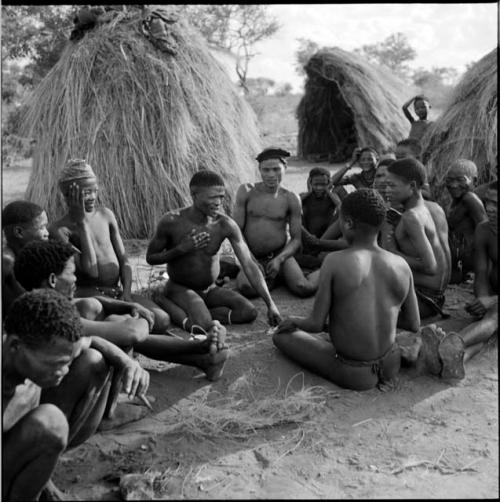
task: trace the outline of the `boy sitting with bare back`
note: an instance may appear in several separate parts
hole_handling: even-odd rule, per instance
[[[447,171],[445,181],[447,189],[451,197],[451,202],[447,210],[447,218],[449,229],[449,239],[452,256],[452,274],[451,283],[461,283],[465,278],[467,273],[472,271],[474,267],[474,233],[478,224],[487,220],[485,209],[479,197],[472,191],[478,175],[477,168],[474,162],[466,159],[458,159],[451,164]]]
[[[59,186],[68,207],[68,213],[49,227],[50,236],[71,243],[81,252],[75,259],[78,279],[75,297],[88,297],[102,295],[129,302],[134,301],[144,306],[154,314],[154,325],[152,331],[156,333],[164,333],[171,322],[168,315],[150,299],[131,293],[132,281],[132,270],[127,257],[114,213],[109,208],[96,206],[96,200],[99,187],[96,176],[90,165],[83,160],[69,160],[67,167],[62,171],[59,181]]]
[[[274,344],[289,357],[301,365],[342,387],[357,390],[363,390],[392,383],[397,377],[400,366],[401,352],[395,341],[398,316],[401,310],[400,321],[405,329],[416,332],[420,326],[417,300],[415,295],[411,270],[405,260],[379,247],[377,243],[377,235],[386,216],[385,204],[378,193],[371,189],[361,189],[346,196],[341,206],[340,221],[343,235],[349,243],[349,248],[327,255],[320,270],[320,280],[312,311],[308,317],[290,317],[281,322],[273,338]],[[327,315],[329,319],[330,340],[318,334],[323,328]]]
[[[421,319],[438,314],[446,316],[442,309],[445,301],[444,293],[449,281],[451,269],[449,246],[443,237],[439,226],[444,222],[435,220],[422,196],[421,188],[425,180],[425,168],[419,161],[409,158],[393,161],[388,167],[386,181],[386,193],[393,205],[401,205],[405,208],[400,220],[395,223],[393,234],[387,235],[384,244],[387,249],[403,257],[411,267],[418,300]]]

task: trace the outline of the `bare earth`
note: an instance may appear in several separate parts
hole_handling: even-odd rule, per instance
[[[498,480],[498,346],[496,337],[466,367],[466,378],[454,386],[429,376],[417,376],[412,368],[403,368],[398,386],[390,392],[375,390],[359,392],[345,390],[300,368],[280,354],[266,333],[265,308],[260,298],[256,303],[260,317],[251,325],[230,326],[227,332],[231,353],[221,380],[211,384],[196,369],[139,358],[151,375],[149,395],[153,397],[153,413],[144,409],[144,418],[117,429],[96,434],[84,444],[64,455],[56,470],[55,483],[73,498],[100,500],[118,500],[125,495],[125,480],[131,481],[129,499],[329,498],[497,498],[499,494]],[[127,241],[126,245],[134,271],[136,289],[160,285],[161,267],[149,267],[144,260],[146,241]],[[462,306],[472,298],[472,286],[465,284],[448,288],[446,307],[452,314],[451,319],[436,322],[447,331],[462,329],[470,320]],[[272,293],[282,315],[307,314],[313,301],[295,298],[280,287]],[[291,163],[285,185],[297,191],[303,190],[309,164]]]

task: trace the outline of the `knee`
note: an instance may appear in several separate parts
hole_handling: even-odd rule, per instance
[[[145,319],[139,318],[141,319],[132,319],[128,322],[124,323],[126,327],[124,331],[124,343],[128,346],[133,346],[137,343],[142,342],[146,340],[149,334],[149,325]]]
[[[305,281],[299,281],[290,287],[291,291],[297,296],[302,298],[306,298],[312,296],[316,291],[317,287],[304,280]]]
[[[110,368],[101,352],[91,348],[90,348],[83,351],[81,355],[73,362],[72,366],[75,365],[77,370],[79,373],[79,380],[83,381],[90,380],[100,384],[109,374]]]
[[[154,311],[154,330],[157,332],[162,333],[166,332],[170,325],[171,321],[169,314],[164,311],[158,309]]]
[[[69,431],[69,426],[66,418],[63,412],[56,406],[52,404],[41,404],[34,412],[31,418],[32,422],[32,429],[34,433],[33,443],[45,451],[62,452],[66,449]]]
[[[256,308],[250,303],[248,305],[244,305],[239,309],[239,313],[238,317],[241,319],[240,323],[250,323],[254,321],[257,317],[258,316],[258,312]]]
[[[238,288],[241,294],[247,298],[253,298],[257,296],[258,296],[257,293],[251,285],[244,283],[242,283]]]

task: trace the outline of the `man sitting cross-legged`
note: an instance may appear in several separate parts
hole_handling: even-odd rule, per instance
[[[75,251],[70,244],[58,241],[31,242],[22,249],[16,261],[15,272],[20,283],[28,290],[42,287],[56,289],[74,302],[82,318],[84,335],[103,338],[126,350],[134,349],[135,351],[153,359],[194,366],[204,371],[210,381],[219,378],[229,351],[224,344],[225,328],[215,321],[207,327],[207,336],[201,340],[185,340],[169,334],[158,335],[148,334],[148,323],[152,323],[151,312],[137,304],[133,304],[103,297],[73,299],[76,281],[74,257]]]
[[[98,180],[90,165],[84,160],[72,159],[60,175],[59,186],[68,207],[68,213],[49,227],[50,236],[71,243],[81,252],[75,259],[78,281],[75,297],[107,296],[111,298],[137,302],[145,307],[153,313],[154,323],[152,330],[155,333],[164,333],[171,322],[167,314],[151,300],[131,292],[132,282],[132,270],[128,260],[118,227],[115,215],[109,208],[97,206]]]
[[[421,188],[425,180],[425,168],[418,160],[409,158],[394,161],[388,166],[385,191],[390,200],[392,205],[403,205],[404,211],[400,219],[395,223],[393,233],[389,233],[386,237],[384,246],[390,251],[403,257],[411,267],[416,291],[419,302],[420,318],[423,319],[438,314],[445,315],[442,310],[445,301],[444,292],[450,279],[451,269],[449,246],[445,239],[440,235],[440,228],[435,224],[437,223],[422,197]],[[445,224],[439,218],[439,223]]]
[[[219,252],[222,242],[227,238],[231,244],[244,272],[268,307],[268,320],[271,325],[276,325],[280,319],[278,310],[270,295],[263,277],[257,265],[252,259],[251,255],[234,220],[221,212],[225,193],[224,181],[217,173],[207,170],[201,170],[194,174],[190,182],[190,188],[193,201],[191,206],[167,213],[158,224],[156,232],[148,247],[146,259],[149,264],[154,265],[166,263],[169,277],[164,292],[155,299],[167,311],[174,322],[188,331],[208,330],[214,319],[224,324],[253,322],[257,316],[257,310],[251,302],[238,293],[229,289],[216,286],[215,282],[219,274]]]
[[[469,360],[481,350],[487,340],[498,332],[498,275],[497,260],[498,252],[497,245],[498,181],[493,181],[489,186],[483,197],[483,201],[488,220],[478,224],[475,231],[474,248],[475,246],[474,287],[475,300],[466,306],[467,311],[477,319],[457,333],[452,332],[447,335],[441,328],[428,327],[426,331],[422,331],[423,355],[428,371],[445,379],[462,379],[465,375],[464,363]]]
[[[268,148],[261,152],[256,159],[259,163],[259,171],[262,178],[262,182],[243,184],[238,188],[233,216],[240,228],[251,252],[259,264],[265,275],[268,286],[271,290],[275,285],[278,274],[282,274],[285,283],[291,292],[300,297],[312,296],[317,289],[319,272],[315,271],[306,278],[294,256],[301,246],[301,203],[298,195],[282,187],[281,183],[287,164],[285,159],[290,153],[277,148]],[[237,285],[242,294],[250,298],[256,296],[255,288],[241,272],[237,278]],[[290,238],[288,238],[287,225],[289,229]]]
[[[80,445],[95,432],[103,416],[110,389],[110,373],[108,363],[127,368],[124,377],[125,390],[131,397],[144,395],[149,385],[149,375],[138,364],[105,340],[81,338],[82,328],[78,313],[69,300],[56,291],[42,289],[24,293],[13,302],[6,319],[2,351],[2,492],[3,500],[37,500],[43,489],[45,500],[61,500],[61,494],[49,479],[59,458],[65,449]]]
[[[308,317],[290,317],[281,322],[273,338],[274,344],[289,357],[301,365],[342,387],[357,390],[364,390],[393,383],[399,373],[401,353],[395,341],[398,318],[405,329],[416,332],[420,326],[417,301],[413,287],[413,280],[410,268],[402,258],[379,247],[377,240],[377,235],[386,216],[386,208],[379,194],[372,189],[361,189],[350,194],[343,200],[340,211],[340,223],[343,235],[349,244],[349,248],[329,254],[325,259],[320,270],[319,288],[316,294],[313,309]],[[329,319],[330,340],[318,334],[323,328],[327,315]]]

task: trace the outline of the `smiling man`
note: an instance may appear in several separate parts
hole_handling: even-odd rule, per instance
[[[220,271],[219,252],[222,242],[227,238],[230,242],[243,270],[251,284],[267,305],[269,324],[276,325],[281,317],[270,295],[265,281],[257,265],[252,259],[250,252],[235,221],[221,212],[225,195],[224,181],[217,173],[207,170],[201,170],[194,174],[190,182],[190,189],[193,201],[191,206],[167,213],[158,224],[156,232],[148,247],[146,258],[148,263],[152,265],[167,264],[169,279],[163,294],[155,299],[167,311],[174,322],[188,331],[194,332],[198,327],[207,332],[215,320],[224,324],[252,322],[257,316],[257,312],[253,304],[237,292],[219,287],[215,283]]]

